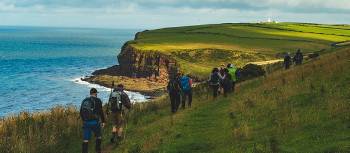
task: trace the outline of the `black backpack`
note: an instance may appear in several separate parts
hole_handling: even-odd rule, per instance
[[[210,85],[219,85],[220,81],[220,79],[217,73],[215,73],[211,74],[211,76],[209,82]]]
[[[178,92],[180,90],[178,81],[176,80],[170,80],[169,85],[168,83],[168,87],[169,91],[174,92]]]
[[[82,102],[81,107],[81,111],[82,119],[85,121],[98,119],[98,116],[95,110],[95,104],[96,106],[95,100],[91,97],[87,97],[89,98],[85,98]]]
[[[122,109],[122,95],[123,93],[119,91],[114,91],[113,93],[112,91],[109,101],[111,109],[112,112],[121,111]]]

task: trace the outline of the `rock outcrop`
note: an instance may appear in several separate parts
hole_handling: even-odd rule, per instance
[[[117,57],[120,64],[105,69],[97,70],[91,74],[96,75],[124,76],[132,78],[147,78],[156,80],[158,82],[167,82],[169,72],[171,67],[177,67],[176,60],[173,59],[168,55],[163,54],[157,51],[140,50],[134,47],[133,46],[134,41],[128,41],[122,46],[121,51]],[[135,36],[135,40],[139,38],[142,32],[138,32]]]

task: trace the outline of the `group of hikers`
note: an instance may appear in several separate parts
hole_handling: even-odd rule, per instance
[[[80,110],[80,115],[83,121],[83,136],[82,153],[88,153],[88,145],[92,133],[94,133],[96,140],[95,148],[97,153],[101,153],[102,128],[106,125],[106,120],[102,105],[102,101],[97,97],[98,91],[94,87],[90,91],[90,96],[84,99],[82,102]],[[110,116],[113,125],[112,134],[110,141],[112,143],[120,142],[123,138],[123,124],[124,126],[123,108],[131,109],[132,105],[128,96],[124,91],[124,86],[120,84],[115,88],[113,87],[108,101],[106,114]],[[167,87],[171,104],[171,112],[176,113],[181,105],[182,110],[186,108],[186,100],[188,107],[191,107],[192,101],[192,90],[193,82],[189,75],[176,72],[169,76],[169,81]],[[239,76],[239,70],[232,64],[222,65],[218,68],[213,68],[209,77],[208,84],[212,91],[213,97],[215,100],[221,92],[226,97],[229,93],[233,93],[235,90],[235,85]],[[289,69],[293,59],[296,65],[301,65],[303,60],[303,55],[299,49],[292,59],[289,53],[284,57],[284,65],[285,69]]]
[[[106,120],[104,112],[102,106],[102,101],[97,97],[98,91],[93,87],[90,91],[90,96],[84,99],[82,102],[80,110],[80,115],[83,121],[83,136],[82,153],[88,153],[88,146],[90,138],[93,132],[96,138],[95,145],[95,149],[97,153],[101,153],[102,128],[106,125]],[[124,91],[124,88],[122,84],[118,84],[116,88],[114,88],[110,95],[109,101],[107,105],[107,110],[106,114],[110,117],[113,125],[112,134],[110,141],[112,143],[120,142],[123,138],[123,126],[124,122],[123,111],[123,107],[130,109],[132,105],[128,96]]]
[[[228,64],[227,66],[223,65],[222,64],[220,68],[214,68],[211,73],[208,81],[209,85],[212,89],[213,93],[213,97],[216,98],[222,90],[224,96],[226,97],[228,93],[233,92],[234,92],[235,88],[235,85],[237,81],[237,78],[239,74],[236,67],[232,64]]]
[[[181,102],[181,108],[184,109],[186,108],[186,101],[188,101],[188,107],[191,107],[192,99],[192,87],[193,81],[188,75],[176,72],[169,76],[169,81],[167,87],[167,91],[168,91],[171,104],[171,110],[174,114],[179,108]],[[236,67],[232,64],[228,64],[227,66],[223,65],[219,68],[214,68],[211,73],[209,77],[208,83],[213,92],[213,97],[216,98],[222,91],[225,97],[228,93],[233,92],[235,88],[235,84],[237,81],[238,72]]]
[[[298,49],[293,58],[291,57],[290,53],[287,53],[284,58],[284,67],[285,69],[289,69],[290,67],[293,63],[294,61],[295,65],[301,65],[303,61],[303,55],[300,49]]]
[[[188,107],[191,107],[192,101],[192,85],[193,83],[191,78],[187,75],[185,75],[181,73],[176,73],[174,74],[169,76],[169,81],[167,87],[167,91],[168,91],[171,104],[171,112],[174,113],[179,109],[180,103],[182,103],[181,107],[184,109],[186,108],[186,101],[188,101]]]

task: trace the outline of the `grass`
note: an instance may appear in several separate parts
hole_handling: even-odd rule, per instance
[[[242,23],[232,24],[229,23],[225,24],[218,24],[180,27],[159,29],[147,31],[140,33],[137,39],[131,42],[131,46],[142,52],[158,52],[169,55],[180,63],[181,70],[198,78],[204,78],[209,74],[210,68],[221,63],[233,63],[240,66],[247,64],[249,62],[254,62],[281,58],[281,54],[288,52],[294,52],[299,48],[305,53],[317,52],[323,50],[330,50],[333,44],[350,40],[350,31],[349,26],[333,25],[323,25],[300,23]],[[212,56],[218,53],[225,56]],[[200,58],[196,58],[198,54],[201,54]],[[187,54],[189,56],[182,56]]]

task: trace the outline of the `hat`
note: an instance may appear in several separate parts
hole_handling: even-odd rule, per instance
[[[227,68],[233,68],[234,66],[234,64],[229,64],[228,63]]]
[[[97,93],[99,93],[96,88],[91,88],[90,90],[90,94]]]
[[[116,88],[115,87],[115,91],[120,91],[124,90],[124,86],[122,84],[118,84]]]
[[[124,88],[123,84],[118,84],[117,87],[120,88]]]

